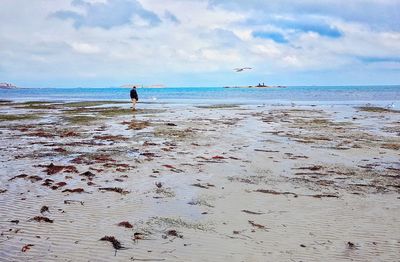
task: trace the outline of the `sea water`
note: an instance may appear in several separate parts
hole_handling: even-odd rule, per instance
[[[352,105],[353,104],[366,104],[379,105],[400,108],[400,85],[394,86],[294,86],[283,88],[234,88],[212,87],[194,87],[156,88],[137,88],[141,102],[174,103],[181,104],[204,104],[227,103],[250,104],[344,104]],[[28,88],[24,89],[0,89],[0,100],[25,101],[94,101],[105,100],[122,101],[124,100],[129,101],[129,88]]]

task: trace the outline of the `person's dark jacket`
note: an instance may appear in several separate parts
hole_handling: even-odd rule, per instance
[[[135,99],[138,100],[138,95],[136,89],[131,89],[130,94],[131,99]]]

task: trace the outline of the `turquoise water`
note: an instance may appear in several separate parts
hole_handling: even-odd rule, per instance
[[[301,86],[282,88],[260,89],[214,87],[196,88],[183,87],[177,88],[138,88],[140,101],[151,102],[186,103],[235,103],[250,104],[297,103],[302,104],[306,103],[329,104],[358,104],[362,103],[383,104],[387,105],[393,103],[396,107],[400,107],[400,85],[398,86],[331,86],[327,87],[321,86]],[[14,89],[12,90],[0,89],[0,99],[4,100],[23,101],[33,101],[37,100],[56,101],[70,101],[121,100],[129,100],[129,88],[32,88],[28,89]]]

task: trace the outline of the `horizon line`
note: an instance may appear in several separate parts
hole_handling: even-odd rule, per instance
[[[267,85],[267,87],[275,88],[282,87],[357,87],[380,86],[400,86],[400,83],[396,84],[346,84],[334,85],[336,84],[328,85],[319,85],[315,84],[311,85]],[[223,88],[227,87],[234,88],[244,88],[253,87],[258,88],[253,85],[240,85],[234,86],[236,85],[214,86],[186,86],[182,85],[178,86],[167,86],[159,87],[143,86],[137,85],[136,87],[140,88],[153,89],[178,88]],[[123,88],[127,89],[130,87],[112,86],[103,86],[99,87],[93,86],[88,86],[84,87],[82,86],[60,87],[54,86],[48,87],[27,87],[17,86],[14,88],[0,88],[1,89],[33,89],[48,88],[53,89],[61,88],[59,89],[65,88],[65,89],[69,88],[73,89],[74,88],[86,88],[90,89],[103,88],[105,89],[110,88]]]

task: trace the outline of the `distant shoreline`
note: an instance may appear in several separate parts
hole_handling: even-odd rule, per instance
[[[393,87],[400,88],[400,84],[393,84],[389,85],[288,85],[260,86],[262,87],[256,86],[176,86],[154,87],[138,87],[138,89],[165,89],[188,88],[199,88],[197,89],[206,88],[256,88],[260,89],[275,88],[296,88],[300,87],[305,88],[340,88],[344,87],[349,88],[357,88],[361,87],[365,88],[376,87]],[[125,87],[114,86],[106,87],[84,87],[80,86],[76,87],[75,86],[71,87],[12,87],[12,88],[0,86],[0,89],[8,90],[21,89],[128,89]]]

